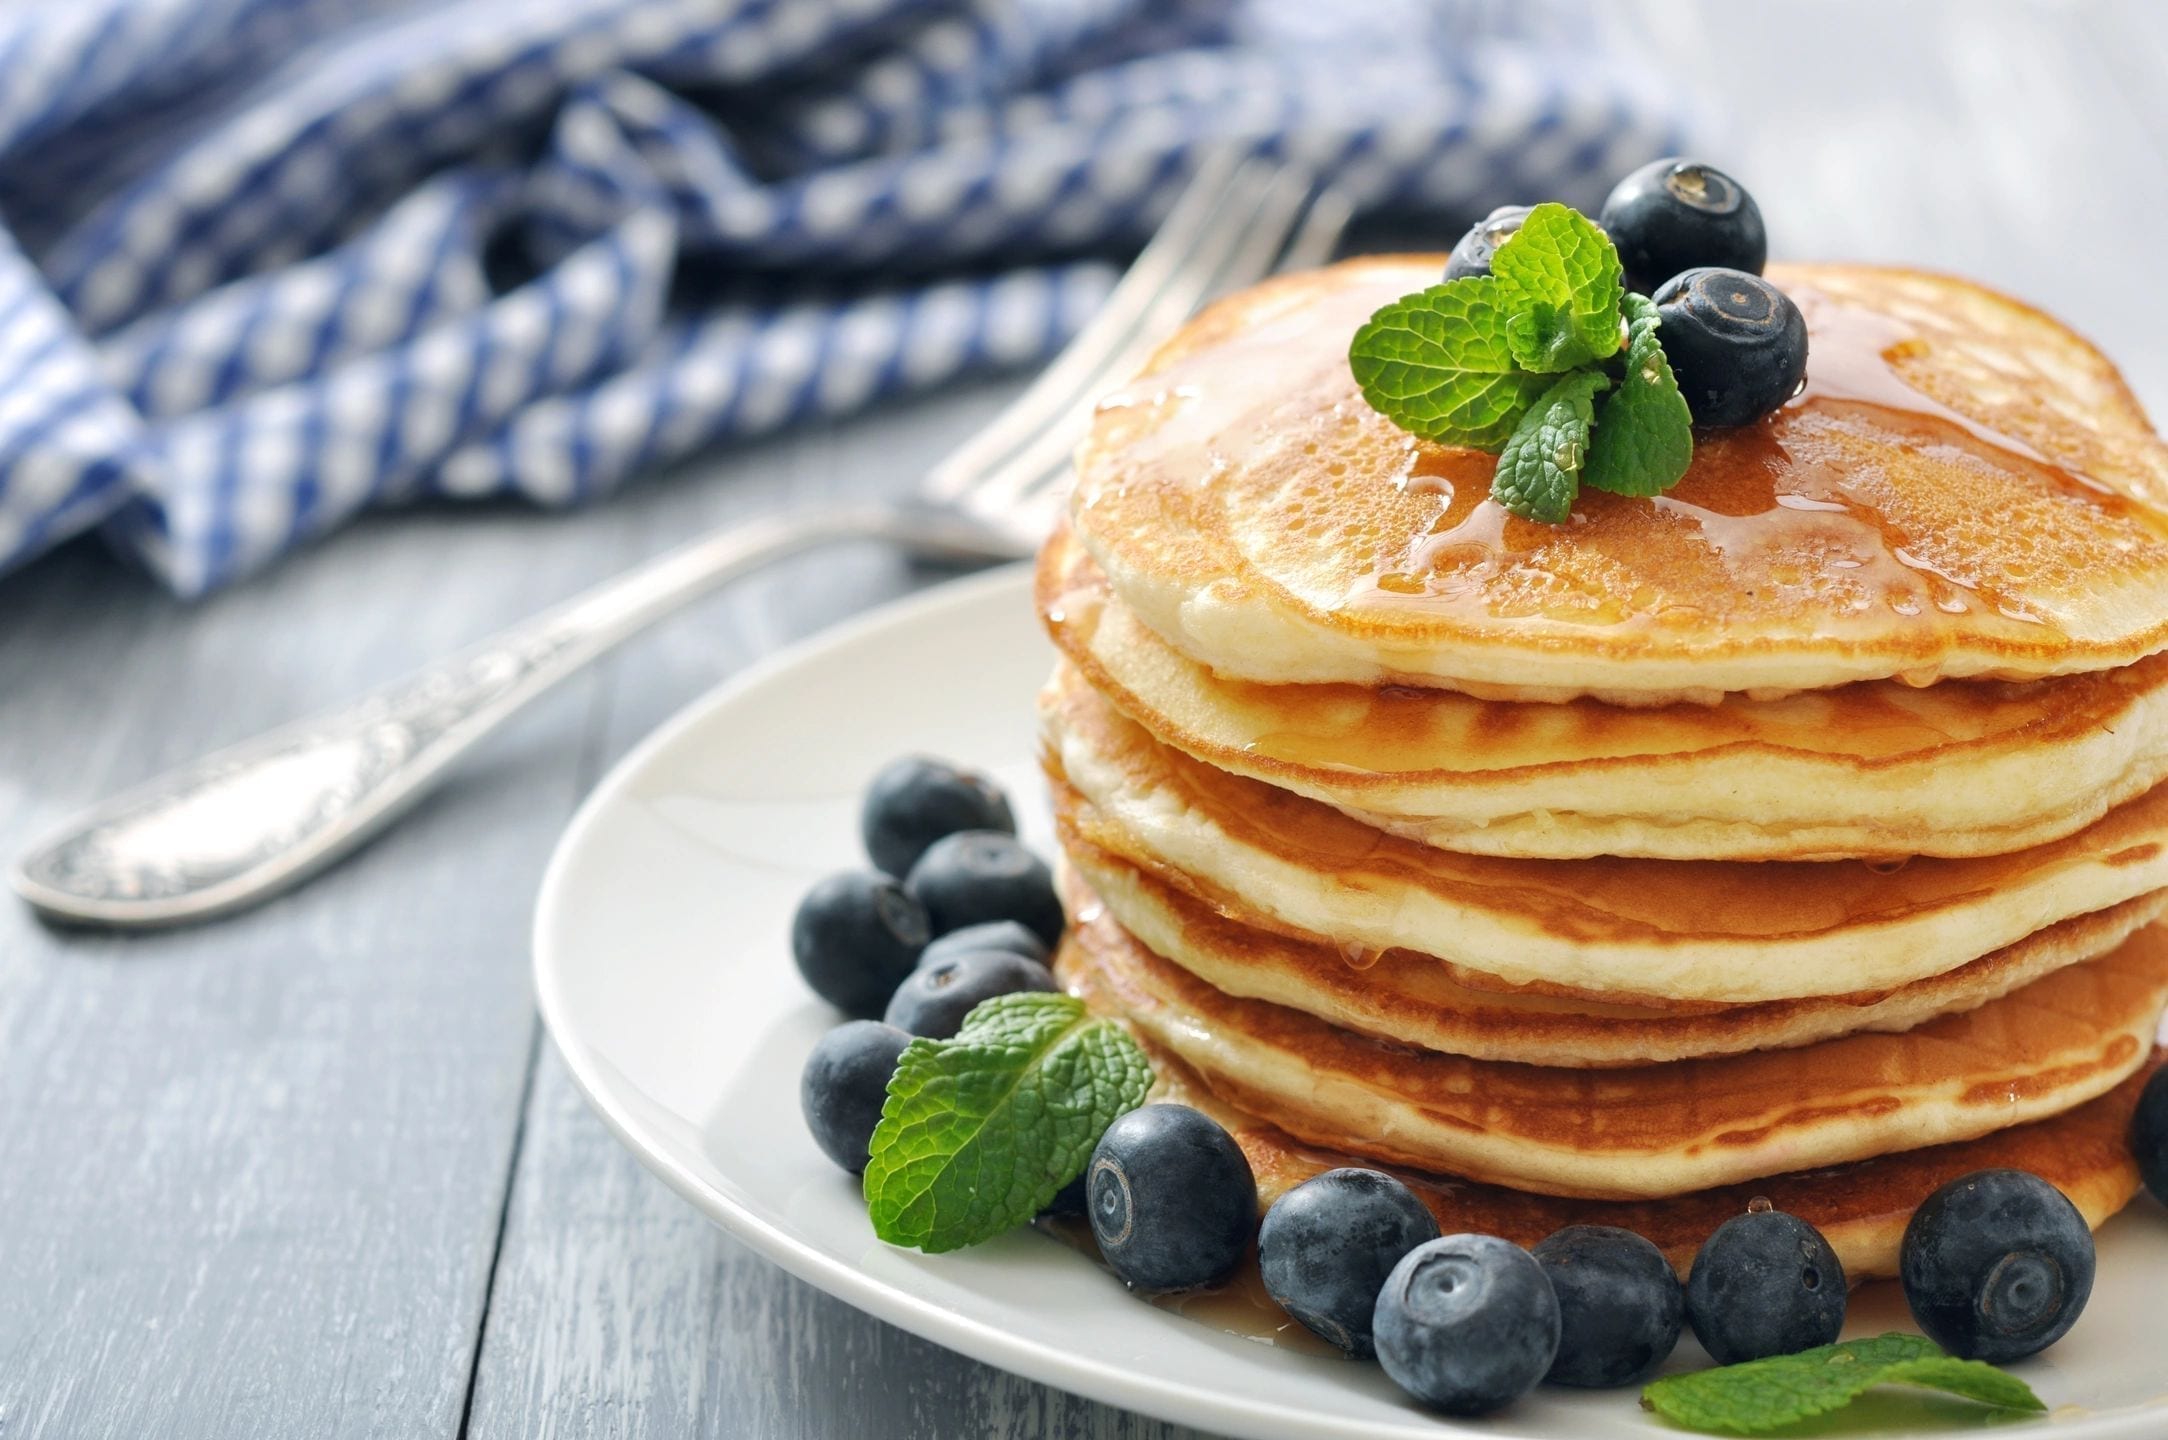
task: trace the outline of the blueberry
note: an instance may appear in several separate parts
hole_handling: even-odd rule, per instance
[[[1661,314],[1660,341],[1697,425],[1722,427],[1745,425],[1778,408],[1798,391],[1807,370],[1808,338],[1804,318],[1794,303],[1767,280],[1738,270],[1703,268],[1685,271],[1665,283],[1653,297]]]
[[[875,867],[897,877],[905,876],[929,847],[945,836],[972,829],[1014,834],[1016,827],[1009,801],[999,787],[981,773],[930,757],[908,756],[891,762],[875,775],[866,792],[861,813],[861,838]]]
[[[993,951],[1018,955],[1043,963],[1049,959],[1051,949],[1034,931],[1016,921],[994,921],[965,927],[941,936],[928,945],[918,962],[922,967],[960,954]]]
[[[1778,1210],[1749,1211],[1726,1222],[1710,1236],[1694,1259],[1686,1286],[1685,1311],[1699,1341],[1720,1365],[1796,1352],[1836,1341],[1841,1330],[1847,1305],[1847,1281],[1838,1257],[1818,1230],[1806,1221]]]
[[[912,972],[931,934],[926,909],[893,879],[873,872],[844,872],[824,878],[805,895],[794,916],[791,939],[793,955],[803,978],[817,994],[848,1014],[859,1017],[878,1016],[899,984]]]
[[[1429,1209],[1402,1181],[1376,1170],[1340,1167],[1317,1176],[1284,1193],[1267,1212],[1258,1236],[1263,1284],[1272,1298],[1311,1331],[1359,1357],[1375,1355],[1371,1326],[1378,1294],[1389,1272],[1410,1249],[1439,1237],[1439,1226]]]
[[[1929,1337],[1957,1356],[2002,1364],[2038,1353],[2062,1337],[2078,1319],[2091,1293],[2095,1272],[2094,1239],[2081,1213],[2057,1188],[2036,1176],[2016,1170],[1985,1170],[1961,1177],[1942,1186],[1916,1210],[1900,1245],[1900,1276],[1911,1315]]]
[[[2168,1067],[2154,1074],[2144,1087],[2133,1120],[2130,1138],[2144,1184],[2160,1202],[2168,1205]]]
[[[852,1020],[832,1029],[815,1045],[801,1074],[800,1097],[805,1120],[817,1144],[832,1161],[853,1174],[863,1173],[869,1162],[869,1142],[881,1116],[888,1082],[911,1036],[893,1026],[869,1020]]]
[[[1130,1287],[1153,1292],[1187,1290],[1226,1280],[1245,1256],[1257,1219],[1257,1189],[1247,1158],[1228,1132],[1207,1116],[1185,1105],[1151,1104],[1116,1119],[1099,1140],[1086,1173],[1090,1224],[1106,1263]]]
[[[1390,1378],[1423,1402],[1450,1415],[1475,1416],[1498,1410],[1539,1384],[1552,1364],[1562,1336],[1559,1304],[1544,1270],[1526,1250],[1494,1236],[1455,1235],[1428,1242],[1405,1255],[1390,1274],[1377,1299],[1373,1324],[1378,1357]]]
[[[1585,1388],[1609,1388],[1637,1384],[1654,1372],[1673,1351],[1684,1324],[1684,1291],[1670,1263],[1652,1242],[1630,1231],[1609,1226],[1577,1225],[1561,1229],[1533,1248],[1533,1254],[1551,1280],[1558,1299],[1562,1331],[1558,1355],[1545,1379],[1554,1384]]]
[[[936,936],[994,921],[1011,920],[1021,923],[1049,946],[1058,943],[1065,918],[1048,866],[1011,835],[988,831],[971,831],[950,835],[934,843],[912,867],[904,888],[924,905]]]
[[[886,1022],[915,1035],[938,1039],[950,1038],[960,1030],[968,1013],[979,1004],[997,996],[1026,991],[1051,992],[1058,988],[1050,971],[1037,961],[1002,952],[978,952],[959,955],[917,968],[895,991],[884,1014]]]
[[[1696,267],[1722,267],[1760,275],[1767,257],[1766,233],[1758,206],[1744,188],[1723,172],[1697,161],[1668,157],[1633,171],[1613,189],[1600,212],[1599,223],[1620,253],[1628,289],[1646,294],[1681,272]]]
[[[1496,250],[1517,233],[1533,207],[1521,206],[1501,206],[1470,228],[1454,246],[1444,272],[1445,281],[1491,274],[1491,263]]]

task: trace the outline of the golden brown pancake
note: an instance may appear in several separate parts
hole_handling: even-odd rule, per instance
[[[1877,865],[1857,862],[1747,864],[1614,858],[1544,862],[1461,855],[1381,832],[1318,802],[1207,766],[1155,741],[1062,666],[1041,698],[1042,731],[1057,801],[1084,840],[1258,926],[1374,951],[1405,949],[1450,961],[1464,981],[1602,994],[1612,999],[1748,1003],[1889,989],[1955,969],[2061,920],[2117,905],[2168,885],[2168,786],[2148,793],[2073,836],[2011,855]]]
[[[2068,836],[2168,777],[2168,652],[2123,668],[2029,683],[1951,682],[1918,689],[1895,681],[1866,682],[1761,702],[1735,695],[1718,704],[1626,709],[1586,698],[1556,705],[1488,701],[1429,687],[1264,684],[1221,677],[1173,647],[1118,603],[1089,554],[1064,529],[1041,552],[1037,601],[1055,643],[1095,690],[1160,740],[1203,762],[1320,800],[1378,827],[1459,852],[1561,860],[1606,854],[1675,859],[1831,859],[2004,853]]]
[[[1894,1154],[1835,1168],[1776,1176],[1656,1201],[1597,1201],[1540,1195],[1389,1166],[1431,1207],[1445,1233],[1492,1233],[1529,1247],[1568,1224],[1613,1225],[1643,1235],[1662,1249],[1683,1278],[1699,1245],[1721,1224],[1759,1199],[1816,1225],[1837,1252],[1850,1282],[1896,1276],[1901,1237],[1915,1208],[1944,1183],[1982,1169],[2011,1168],[2036,1174],[2063,1191],[2096,1230],[2136,1195],[2140,1178],[2126,1138],[2139,1093],[2164,1056],[2157,1052],[2148,1064],[2107,1094],[2056,1117],[1995,1132],[1980,1139]],[[1289,1189],[1327,1170],[1348,1165],[1381,1167],[1357,1153],[1310,1147],[1212,1092],[1177,1059],[1145,1041],[1157,1078],[1150,1100],[1202,1108],[1230,1131],[1251,1162],[1263,1211]]]
[[[1887,992],[1681,1012],[1524,992],[1485,991],[1462,984],[1431,958],[1400,951],[1351,957],[1321,938],[1298,939],[1247,926],[1077,838],[1064,827],[1065,893],[1071,915],[1091,917],[1097,904],[1146,948],[1229,996],[1270,1002],[1382,1040],[1477,1059],[1573,1068],[1610,1068],[1800,1046],[1863,1031],[1902,1032],[1944,1014],[1967,1010],[2009,994],[2056,970],[2105,955],[2168,907],[2168,891],[2062,922],[1964,967]]]
[[[1801,306],[1811,338],[1804,393],[1753,426],[1697,434],[1693,466],[1675,489],[1651,500],[1584,491],[1561,526],[1516,520],[1486,498],[1494,457],[1415,440],[1362,400],[1345,357],[1351,336],[1378,306],[1436,282],[1443,256],[1369,257],[1269,281],[1208,308],[1158,351],[1133,384],[1105,401],[1080,452],[1072,513],[1077,532],[1128,609],[1186,654],[1226,676],[1268,682],[1435,685],[1496,698],[1551,700],[1589,694],[1637,704],[1795,691],[1894,676],[1915,685],[1964,676],[2024,679],[2114,668],[2168,646],[2168,453],[2112,365],[2083,339],[2040,312],[1967,281],[1913,271],[1844,265],[1772,266],[1768,275]]]
[[[1084,906],[1058,959],[1058,975],[1096,1010],[1115,1014],[1196,1072],[1213,1091],[1308,1143],[1537,1193],[1604,1199],[1658,1198],[1968,1139],[2066,1111],[2111,1089],[2147,1061],[2168,999],[2168,932],[2146,927],[2105,957],[2059,970],[1977,1010],[1937,1018],[1903,1034],[1858,1034],[1798,1049],[1599,1071],[1482,1061],[1381,1043],[1279,1005],[1228,996],[1147,949],[1103,911]]]

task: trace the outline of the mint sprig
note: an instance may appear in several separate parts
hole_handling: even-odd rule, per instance
[[[959,1034],[948,1040],[916,1039],[905,1049],[891,1081],[862,1184],[876,1235],[891,1243],[939,1253],[982,1242],[1030,1219],[1083,1170],[1107,1125],[1142,1102],[1153,1078],[1149,1062],[1129,1032],[1064,994],[1020,993],[990,999],[970,1011]]]
[[[1644,1387],[1642,1404],[1673,1424],[1708,1433],[1746,1435],[1761,1433],[1844,1407],[1878,1385],[1903,1384],[1935,1389],[2002,1409],[2039,1412],[2047,1408],[2023,1381],[1985,1363],[1951,1357],[1923,1336],[1892,1332],[1875,1338],[1834,1344],[1792,1354],[1659,1379]]]
[[[1647,497],[1667,491],[1685,474],[1692,456],[1691,416],[1656,333],[1661,322],[1656,305],[1644,295],[1625,296],[1626,339],[1624,369],[1617,391],[1605,399],[1598,420],[1605,438],[1581,475],[1582,484],[1613,493]]]
[[[1600,227],[1562,204],[1537,205],[1492,257],[1492,275],[1449,280],[1378,309],[1352,340],[1348,361],[1368,403],[1394,423],[1423,439],[1501,454],[1491,497],[1515,515],[1551,523],[1564,521],[1582,484],[1624,495],[1660,494],[1682,478],[1692,454],[1691,416],[1662,350],[1656,308],[1644,297],[1625,293],[1618,253]],[[1599,408],[1593,398],[1612,389]]]
[[[1492,259],[1493,280],[1506,298],[1508,344],[1517,365],[1541,373],[1561,373],[1610,356],[1620,350],[1620,310],[1623,288],[1621,260],[1603,230],[1562,204],[1537,205]]]
[[[1589,442],[1595,415],[1593,397],[1610,386],[1608,378],[1598,371],[1582,369],[1558,379],[1524,415],[1503,448],[1492,480],[1492,494],[1515,513],[1551,524],[1566,520],[1589,454]]]

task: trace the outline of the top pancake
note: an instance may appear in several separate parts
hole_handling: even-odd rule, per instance
[[[2039,312],[1966,281],[1902,270],[1830,265],[1770,269],[1809,321],[1810,353],[1805,391],[1773,415],[1741,430],[1697,432],[1694,464],[1676,489],[1652,500],[1585,492],[1559,527],[1513,518],[1486,498],[1494,457],[1415,440],[1363,401],[1345,358],[1350,337],[1379,305],[1436,281],[1442,256],[1373,257],[1274,280],[1209,308],[1161,349],[1132,386],[1105,401],[1079,454],[1073,524],[1124,604],[1177,647],[1224,675],[1261,682],[1425,683],[1493,698],[1556,700],[1581,695],[1645,704],[1814,689],[1865,679],[2033,678],[2119,667],[2168,644],[2168,453],[2110,363],[2081,338]]]

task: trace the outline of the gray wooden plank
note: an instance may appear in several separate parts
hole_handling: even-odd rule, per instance
[[[298,895],[215,928],[128,939],[46,931],[12,903],[0,905],[0,1430],[6,1436],[454,1435],[466,1394],[535,1032],[525,968],[525,921],[538,869],[574,798],[596,692],[592,682],[542,707],[395,835]],[[0,729],[0,851],[10,852],[64,812],[167,764],[350,694],[534,608],[624,558],[618,520],[576,524],[501,510],[377,521],[263,580],[195,608],[181,607],[87,548],[68,553],[0,587]]]

